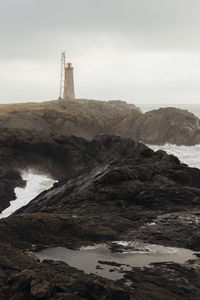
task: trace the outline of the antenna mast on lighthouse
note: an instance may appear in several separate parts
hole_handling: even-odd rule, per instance
[[[65,60],[65,52],[62,52],[61,55],[61,67],[60,82],[60,98],[63,98],[64,80],[64,73],[65,63],[66,65]]]

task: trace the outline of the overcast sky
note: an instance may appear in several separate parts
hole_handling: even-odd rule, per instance
[[[66,49],[67,59],[72,62],[74,66],[75,88],[76,96],[81,98],[100,99],[121,99],[138,104],[165,103],[200,103],[200,0],[59,0],[0,0],[0,99],[0,103],[30,101],[37,101],[57,99],[59,95],[60,65],[60,53]]]

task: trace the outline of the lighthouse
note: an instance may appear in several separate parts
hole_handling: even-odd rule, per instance
[[[74,85],[73,70],[72,63],[70,62],[69,61],[66,65],[65,56],[65,52],[62,52],[61,55],[61,66],[60,85],[60,95],[59,99],[67,100],[71,100],[75,99]]]
[[[73,70],[72,63],[68,62],[66,66],[64,68],[64,90],[63,99],[66,100],[71,99],[75,99],[74,85]]]

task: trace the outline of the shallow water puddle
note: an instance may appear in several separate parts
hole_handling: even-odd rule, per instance
[[[108,246],[104,244],[99,244],[99,245],[88,247],[82,247],[78,250],[73,250],[62,247],[58,247],[45,249],[35,254],[42,261],[46,259],[57,261],[63,261],[71,266],[82,270],[86,273],[92,273],[110,279],[116,280],[122,278],[124,271],[131,270],[132,267],[149,267],[149,263],[160,262],[170,262],[183,263],[190,259],[195,259],[194,252],[188,249],[167,247],[156,245],[146,244],[143,250],[138,251],[117,252],[111,252]]]

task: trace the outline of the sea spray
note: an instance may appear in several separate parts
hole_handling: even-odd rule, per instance
[[[22,179],[26,180],[26,184],[25,188],[15,188],[16,200],[10,202],[10,206],[3,211],[0,215],[0,218],[6,218],[18,209],[26,205],[34,198],[43,191],[48,189],[53,186],[52,185],[56,181],[44,175],[39,175],[35,174],[31,171],[22,174]]]

